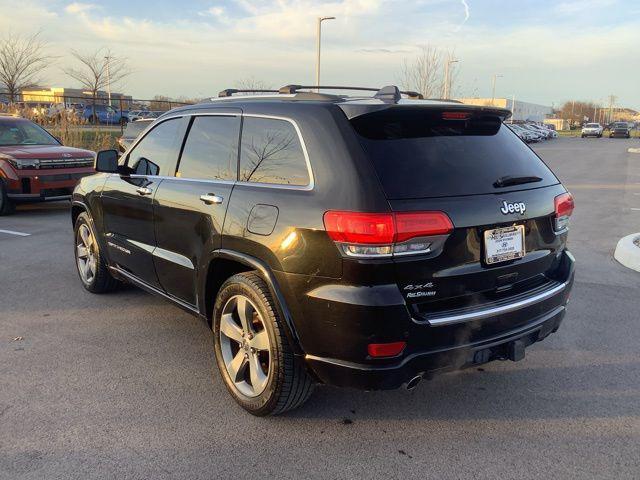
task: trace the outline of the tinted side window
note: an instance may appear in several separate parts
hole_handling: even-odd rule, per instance
[[[297,131],[291,123],[283,120],[245,117],[243,124],[240,169],[240,180],[242,181],[301,186],[305,186],[311,183],[306,161]]]
[[[134,174],[147,175],[163,175],[170,176],[174,175],[178,155],[184,131],[183,127],[184,123],[182,118],[174,118],[161,123],[148,133],[137,145],[128,156],[128,166],[134,169]]]
[[[236,180],[237,174],[237,158],[240,123],[240,116],[203,116],[194,118],[193,123],[190,129],[180,161],[177,175],[183,178],[224,180]]]

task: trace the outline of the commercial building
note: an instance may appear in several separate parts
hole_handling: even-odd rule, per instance
[[[81,89],[58,87],[52,87],[48,88],[35,88],[21,91],[22,102],[35,102],[45,104],[75,104],[79,103],[88,104],[92,103],[92,92]],[[119,108],[122,99],[123,108],[129,108],[133,97],[119,93],[111,92],[111,103],[114,108]],[[97,104],[108,104],[109,94],[104,91],[98,91],[97,100]]]
[[[512,117],[514,121],[527,121],[540,122],[544,121],[547,116],[552,114],[552,107],[548,106],[515,100],[515,106],[512,98],[459,98],[458,100],[465,104],[483,106],[494,106],[511,110],[513,112]]]

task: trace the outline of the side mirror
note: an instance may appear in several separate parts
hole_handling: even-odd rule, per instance
[[[95,163],[95,169],[97,172],[112,173],[118,173],[118,158],[119,156],[117,150],[105,150],[98,152]]]

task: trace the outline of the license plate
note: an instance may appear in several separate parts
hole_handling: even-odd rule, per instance
[[[521,258],[525,256],[524,231],[524,226],[520,225],[507,227],[484,231],[485,253],[485,259],[487,264],[493,264]]]

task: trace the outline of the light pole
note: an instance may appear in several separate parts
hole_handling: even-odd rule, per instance
[[[317,48],[316,71],[316,87],[320,87],[320,70],[321,48],[321,25],[323,21],[335,19],[335,17],[332,16],[328,17],[317,17]]]
[[[494,74],[492,78],[492,101],[491,103],[493,107],[495,100],[495,94],[496,82],[497,78],[500,78],[504,76],[501,74]]]
[[[445,64],[445,81],[443,98],[448,100],[450,93],[450,88],[451,84],[450,77],[450,65],[454,63],[458,63],[460,61],[457,59],[449,59]]]
[[[111,98],[110,77],[110,56],[105,56],[106,65],[107,83],[108,104],[111,106]]]

